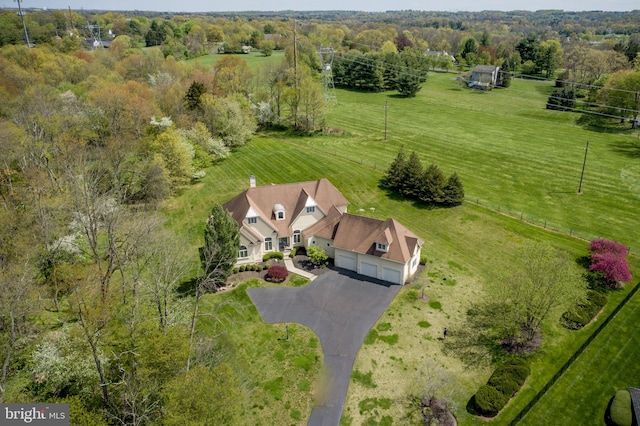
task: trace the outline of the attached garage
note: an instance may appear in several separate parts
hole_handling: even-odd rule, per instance
[[[375,264],[365,262],[361,262],[360,265],[360,274],[371,277],[378,278],[378,266]]]
[[[356,261],[355,257],[352,257],[341,254],[338,254],[337,258],[337,262],[336,266],[346,269],[354,271],[356,271]]]
[[[382,270],[383,280],[391,282],[397,284],[402,284],[402,274],[400,270],[399,270],[383,267]]]

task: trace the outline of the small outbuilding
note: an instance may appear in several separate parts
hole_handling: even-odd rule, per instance
[[[500,67],[487,65],[478,65],[473,70],[470,78],[468,82],[468,88],[475,88],[485,90],[490,90],[494,87],[500,84]]]

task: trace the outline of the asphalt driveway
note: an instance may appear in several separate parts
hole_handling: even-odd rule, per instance
[[[310,327],[319,337],[323,347],[327,387],[321,398],[313,409],[308,424],[312,426],[335,426],[339,424],[354,362],[358,351],[366,335],[399,291],[401,286],[355,274],[350,271],[338,269],[321,275],[305,287],[293,288],[253,288],[248,290],[248,294],[266,323],[278,323],[295,322]]]

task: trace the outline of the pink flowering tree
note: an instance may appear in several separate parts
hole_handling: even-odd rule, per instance
[[[591,260],[589,270],[601,274],[606,285],[613,288],[619,288],[622,284],[632,281],[632,276],[626,258],[629,251],[627,247],[618,242],[604,239],[598,239],[591,241],[589,247],[591,254]]]

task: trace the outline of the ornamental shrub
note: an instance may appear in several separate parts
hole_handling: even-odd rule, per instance
[[[242,265],[238,268],[239,272],[244,272],[246,270],[246,266],[244,265]]]
[[[610,415],[612,423],[618,426],[632,426],[633,419],[630,394],[628,390],[620,390],[616,392],[610,407]]]
[[[281,260],[285,257],[284,256],[282,252],[272,251],[273,252],[269,252],[263,255],[263,261],[265,261],[265,262],[271,259],[277,259]]]
[[[562,325],[569,329],[575,330],[580,329],[593,320],[593,319],[607,302],[607,297],[601,293],[593,290],[588,290],[586,294],[586,300],[579,302],[562,315],[561,321]]]
[[[509,399],[499,391],[493,387],[488,385],[482,385],[475,394],[475,402],[476,408],[479,414],[490,417],[497,415],[500,410],[505,406]]]
[[[505,397],[510,398],[520,389],[521,385],[514,380],[509,374],[504,374],[495,376],[495,372],[488,381],[488,385],[493,387],[504,395]]]
[[[288,276],[288,271],[285,266],[277,265],[269,267],[267,273],[267,277],[270,281],[277,282],[281,282],[285,280]]]

